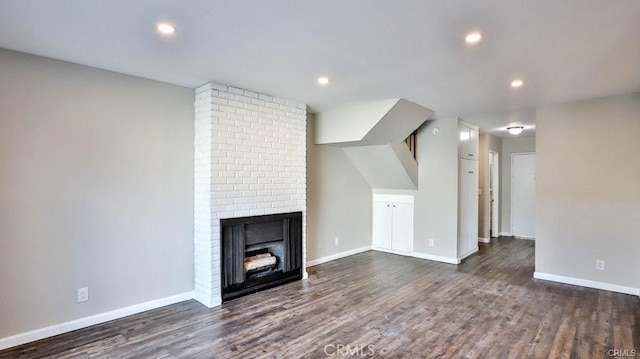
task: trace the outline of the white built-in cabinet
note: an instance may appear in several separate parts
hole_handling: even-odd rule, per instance
[[[478,205],[479,169],[478,156],[479,152],[478,129],[463,122],[459,122],[459,183],[458,228],[458,259],[464,258],[478,250]]]
[[[465,123],[461,122],[459,124],[459,158],[464,159],[478,160],[479,156],[479,138],[478,129],[471,126]]]
[[[373,249],[393,252],[401,254],[410,254],[413,249],[413,218],[414,214],[413,203],[413,196],[409,195],[399,195],[373,194],[373,213],[372,220],[373,224],[372,233],[373,238],[372,245]]]

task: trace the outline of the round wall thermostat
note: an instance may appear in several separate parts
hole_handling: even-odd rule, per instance
[[[440,130],[439,129],[438,127],[434,127],[431,132],[432,132],[433,135],[438,135]]]

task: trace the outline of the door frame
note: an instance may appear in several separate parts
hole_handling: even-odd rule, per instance
[[[519,152],[517,153],[512,153],[511,156],[510,180],[511,184],[510,193],[511,191],[510,204],[510,231],[513,236],[515,236],[514,230],[513,213],[513,207],[514,188],[513,184],[514,180],[514,157],[520,155],[536,155],[536,152]],[[531,236],[526,236],[518,235],[518,238],[535,239],[535,237]]]
[[[489,188],[490,196],[489,194],[490,212],[490,232],[489,234],[490,238],[496,238],[500,236],[500,230],[499,226],[500,222],[500,153],[496,151],[489,151]]]

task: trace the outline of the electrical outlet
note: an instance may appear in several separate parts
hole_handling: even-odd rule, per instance
[[[335,245],[338,246],[339,244],[339,237],[335,237]]]
[[[429,239],[429,243],[428,241],[429,247],[434,247],[434,239]]]
[[[596,269],[602,271],[606,270],[605,269],[605,264],[604,260],[596,260]]]
[[[88,287],[82,287],[84,288],[79,288],[77,292],[77,299],[78,303],[85,302],[89,300],[89,291]]]

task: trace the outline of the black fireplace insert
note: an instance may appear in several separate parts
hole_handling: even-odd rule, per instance
[[[302,278],[302,212],[288,213],[226,219],[221,219],[221,258],[222,300],[225,301]]]

